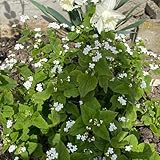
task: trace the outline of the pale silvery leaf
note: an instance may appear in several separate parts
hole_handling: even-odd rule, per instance
[[[100,33],[104,30],[106,31],[115,30],[115,28],[119,20],[125,18],[125,16],[114,10],[113,10],[116,4],[116,0],[106,0],[102,2],[101,3],[96,5],[96,11],[93,15],[90,21],[93,27],[97,28],[98,32]]]

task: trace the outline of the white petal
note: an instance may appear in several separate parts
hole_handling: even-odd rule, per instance
[[[99,19],[96,25],[96,27],[98,31],[99,35],[103,30],[103,23],[102,19]]]
[[[103,5],[106,9],[110,10],[113,10],[115,8],[116,4],[116,0],[106,0],[102,1],[102,7]]]

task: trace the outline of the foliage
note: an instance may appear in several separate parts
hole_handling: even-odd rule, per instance
[[[114,159],[125,160],[142,159],[146,160],[155,159],[159,160],[159,156],[155,150],[153,145],[141,142],[140,136],[137,130],[137,119],[141,120],[146,125],[151,127],[153,131],[159,135],[159,107],[152,107],[152,101],[146,100],[146,95],[150,90],[149,84],[151,79],[149,75],[144,74],[145,62],[144,64],[145,50],[142,40],[140,40],[130,49],[124,35],[119,35],[113,31],[105,32],[104,31],[100,34],[95,34],[95,30],[90,24],[90,19],[93,8],[90,8],[81,25],[75,27],[73,31],[67,33],[66,37],[58,37],[59,30],[55,30],[53,26],[49,29],[47,35],[37,29],[33,31],[26,28],[23,31],[18,43],[23,44],[29,55],[27,63],[17,62],[12,69],[7,69],[1,70],[0,81],[0,121],[3,126],[3,131],[2,135],[3,143],[3,153],[8,151],[21,159],[27,160],[31,157],[35,157],[42,160],[46,159],[49,160],[55,159],[62,160],[79,160]],[[137,108],[137,104],[144,104],[144,111]],[[37,36],[37,31],[41,36],[40,42]],[[10,76],[14,70],[17,76]],[[59,24],[54,24],[56,28],[60,28]]]

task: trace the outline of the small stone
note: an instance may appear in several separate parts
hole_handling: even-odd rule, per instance
[[[148,0],[146,6],[145,10],[148,15],[152,18],[155,19],[160,19],[160,9],[156,3],[151,0]]]
[[[160,0],[151,0],[154,1],[160,8]]]
[[[158,143],[159,141],[159,137],[158,136],[154,136],[152,140],[154,143]]]

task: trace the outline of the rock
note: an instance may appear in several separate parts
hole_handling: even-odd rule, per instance
[[[151,0],[154,1],[160,8],[160,0]]]
[[[119,9],[122,13],[126,13],[127,12],[133,8],[137,5],[139,4],[139,5],[134,11],[132,14],[134,17],[138,17],[142,16],[145,12],[145,8],[147,1],[148,0],[131,0],[128,2],[123,6]]]
[[[155,19],[160,19],[160,9],[157,4],[153,1],[152,0],[148,0],[146,6],[145,10],[148,15],[152,18]]]
[[[147,48],[148,49],[156,53],[160,53],[160,20],[148,20],[145,22],[141,25],[140,24],[138,35],[140,37],[145,41],[145,44]]]

